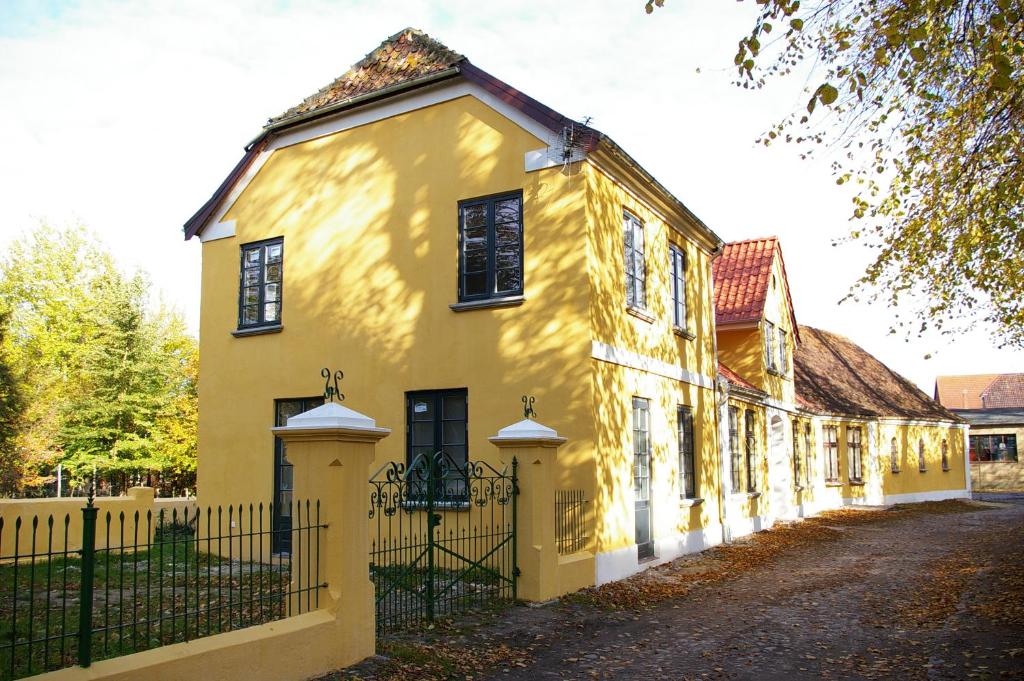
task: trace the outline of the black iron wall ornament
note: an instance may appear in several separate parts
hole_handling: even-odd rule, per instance
[[[537,415],[533,407],[535,400],[534,396],[523,395],[521,399],[523,406],[524,419],[535,419]]]
[[[346,396],[339,390],[339,381],[343,379],[345,374],[340,370],[336,370],[333,375],[328,368],[322,368],[321,375],[325,380],[324,397],[326,401],[334,401],[336,398],[338,402],[343,402]]]

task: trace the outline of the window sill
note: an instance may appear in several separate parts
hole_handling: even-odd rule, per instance
[[[761,492],[735,492],[730,495],[735,498],[741,497],[744,498],[753,499],[757,498],[761,496]]]
[[[645,310],[637,307],[627,306],[626,310],[630,314],[648,323],[652,323],[655,321],[655,317],[650,314]]]
[[[696,336],[693,332],[687,329],[673,326],[673,332],[674,334],[688,340],[694,340]]]
[[[768,368],[767,371],[770,375],[785,379],[788,377],[788,373],[780,371],[774,368]]]
[[[843,483],[840,481],[826,481],[825,486],[828,487],[842,487]]]
[[[680,498],[680,507],[692,507],[697,506],[703,503],[704,499],[695,497],[696,498]]]
[[[866,483],[862,480],[850,480],[848,485],[852,486],[863,487]]]
[[[804,490],[806,488],[802,485],[799,485],[799,484],[795,486],[795,491],[800,492]]]
[[[918,472],[921,473],[926,473],[928,472],[927,469],[919,469]]]
[[[944,468],[943,467],[942,472],[950,472],[951,469],[949,468]]]
[[[460,312],[481,309],[501,308],[521,305],[526,301],[525,296],[520,295],[516,296],[510,296],[461,302],[449,305],[450,309],[455,312]]]
[[[271,325],[258,327],[242,328],[238,328],[230,333],[235,337],[242,337],[258,335],[271,334],[279,333],[283,330],[283,326],[279,324],[275,325]]]
[[[900,472],[900,470],[898,469],[894,470],[891,470],[890,473],[893,474],[899,474]]]

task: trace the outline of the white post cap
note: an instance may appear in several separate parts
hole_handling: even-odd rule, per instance
[[[288,418],[286,428],[290,430],[297,429],[314,429],[335,428],[365,430],[375,431],[379,430],[374,419],[344,406],[333,402],[329,402],[315,408],[292,417]]]
[[[567,438],[560,437],[555,430],[536,421],[528,419],[524,419],[516,423],[499,430],[498,435],[488,439],[496,445],[514,442],[533,442],[549,444],[563,444]]]

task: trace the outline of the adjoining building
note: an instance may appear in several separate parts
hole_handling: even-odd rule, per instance
[[[972,488],[982,491],[1024,491],[1024,463],[1020,462],[1019,447],[1024,441],[1024,373],[955,375],[937,377],[934,394],[936,399],[970,424],[970,455]]]

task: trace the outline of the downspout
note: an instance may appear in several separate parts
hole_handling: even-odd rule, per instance
[[[728,402],[729,392],[728,382],[719,378],[718,370],[717,327],[715,327],[712,336],[713,355],[714,361],[715,421],[716,442],[719,459],[719,467],[720,483],[718,489],[718,498],[719,518],[722,531],[722,544],[731,541],[731,532],[729,527],[726,495],[725,490],[728,477],[726,449],[728,433],[723,438],[723,427],[727,427],[727,419],[723,418],[722,413]],[[714,276],[711,280],[712,321],[715,322],[714,297]],[[719,244],[713,253],[712,262],[712,271],[714,259],[721,257],[723,245]]]

